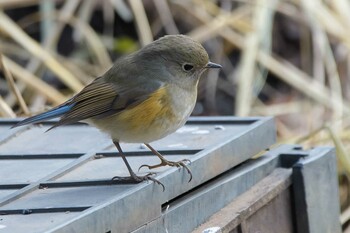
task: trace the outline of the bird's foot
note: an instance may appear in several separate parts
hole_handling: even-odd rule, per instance
[[[127,177],[114,176],[112,179],[114,181],[131,182],[135,183],[139,183],[145,181],[152,181],[157,184],[162,186],[164,192],[165,190],[165,186],[158,180],[150,176],[157,174],[155,172],[151,172],[143,176],[138,176],[134,173]]]
[[[140,166],[138,170],[139,170],[144,167],[147,167],[149,169],[153,169],[164,166],[179,167],[183,167],[187,171],[190,176],[189,183],[192,179],[192,173],[191,171],[186,164],[186,163],[190,163],[192,162],[188,159],[184,159],[180,161],[174,162],[176,161],[170,161],[163,159],[161,159],[161,163],[154,165],[150,165],[144,164]]]

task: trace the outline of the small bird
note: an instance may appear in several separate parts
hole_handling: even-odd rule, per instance
[[[152,172],[144,176],[138,176],[131,168],[120,146],[120,142],[137,143],[144,143],[162,161],[157,165],[141,165],[150,169],[168,165],[185,168],[192,179],[192,174],[186,164],[190,160],[172,161],[166,160],[160,153],[150,146],[150,142],[160,139],[174,132],[185,124],[195,106],[197,95],[197,86],[201,75],[207,68],[221,68],[221,65],[210,62],[207,52],[200,43],[185,35],[167,35],[147,45],[138,51],[117,60],[111,68],[103,75],[97,78],[66,102],[48,111],[26,119],[16,124],[15,127],[27,124],[38,123],[53,118],[60,117],[59,121],[50,129],[63,125],[82,121],[96,127],[110,136],[126,166],[131,177],[112,177],[113,180],[123,179],[139,182],[150,180],[163,186],[158,180],[152,177]]]

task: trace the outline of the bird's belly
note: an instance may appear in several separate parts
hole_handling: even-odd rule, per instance
[[[140,122],[138,126],[136,126],[131,122],[127,121],[120,124],[116,124],[108,130],[112,138],[119,141],[126,142],[137,143],[135,142],[142,143],[148,143],[162,138],[172,133],[176,130],[183,125],[180,121],[175,121],[164,118],[158,118],[151,122],[147,119]]]
[[[93,120],[91,123],[98,128],[111,136],[113,140],[124,142],[137,143],[148,143],[162,138],[176,131],[176,130],[184,125],[192,111],[193,107],[192,105],[187,105],[180,109],[174,110],[167,101],[156,99],[151,99],[156,97],[151,97],[139,105],[138,105],[130,109],[125,110],[115,115],[106,118]]]
[[[166,114],[160,115],[153,117],[153,114],[149,115],[144,111],[136,114],[137,115],[128,115],[128,117],[123,116],[123,114],[110,117],[106,120],[100,122],[98,121],[94,121],[94,125],[111,136],[113,140],[125,142],[136,143],[148,143],[162,138],[174,132],[179,128],[184,125],[188,117],[183,115],[183,118],[177,118],[173,116],[166,116]]]

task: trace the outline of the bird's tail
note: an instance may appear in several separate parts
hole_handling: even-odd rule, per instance
[[[12,127],[12,128],[28,124],[39,123],[43,121],[55,118],[61,116],[69,111],[72,107],[71,105],[62,105],[64,106],[59,106],[53,109],[43,113],[36,115],[32,117],[27,118],[19,122]]]

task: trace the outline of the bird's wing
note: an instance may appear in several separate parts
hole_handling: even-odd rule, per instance
[[[72,106],[70,110],[63,115],[61,119],[54,127],[65,124],[69,124],[90,118],[101,118],[116,114],[126,109],[137,105],[146,99],[155,91],[162,87],[162,83],[158,82],[147,82],[147,86],[140,84],[131,86],[127,85],[121,85],[117,83],[107,82],[102,78],[97,78],[92,83],[87,86],[79,93],[66,103],[71,106]]]

